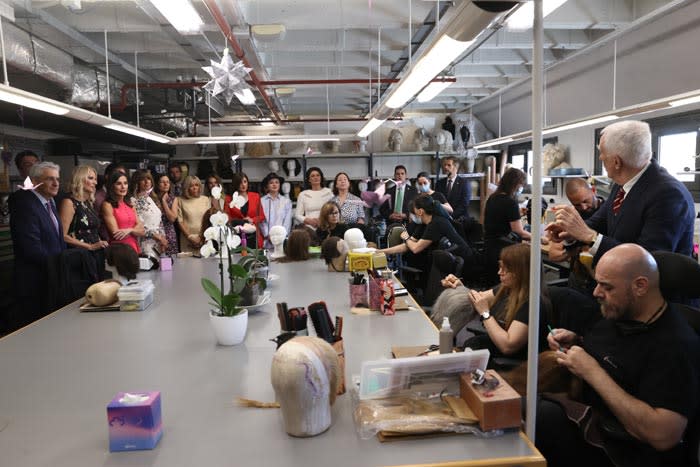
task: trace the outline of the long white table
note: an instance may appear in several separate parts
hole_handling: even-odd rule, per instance
[[[437,331],[420,310],[398,312],[394,317],[350,315],[346,275],[327,272],[321,260],[271,265],[271,272],[281,277],[269,284],[273,303],[249,317],[249,328],[244,344],[233,347],[217,346],[209,322],[207,300],[199,282],[203,274],[216,281],[218,271],[214,260],[186,258],[177,261],[173,271],[142,273],[142,278],[152,278],[156,285],[155,302],[143,313],[81,313],[76,302],[13,334],[0,339],[0,463],[3,467],[150,466],[326,466],[433,465],[545,465],[543,458],[522,433],[511,433],[490,440],[468,435],[381,443],[377,439],[362,440],[355,434],[349,395],[340,396],[333,408],[333,424],[328,431],[314,438],[300,439],[286,435],[279,410],[240,408],[233,403],[236,396],[268,401],[275,400],[269,374],[275,343],[268,341],[280,332],[274,302],[285,301],[291,306],[306,306],[317,300],[325,300],[332,315],[343,315],[347,378],[359,373],[362,361],[390,356],[390,345],[417,345],[437,343]],[[164,436],[153,451],[109,453],[106,405],[118,391],[161,390]]]

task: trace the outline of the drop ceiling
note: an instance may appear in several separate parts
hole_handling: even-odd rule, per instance
[[[377,76],[386,78],[399,71],[433,39],[437,9],[448,19],[454,2],[417,0],[192,0],[205,25],[201,34],[181,36],[147,0],[120,1],[72,0],[52,1],[2,0],[14,9],[15,21],[11,24],[71,56],[74,64],[105,72],[105,35],[110,56],[109,74],[123,93],[112,94],[111,110],[115,118],[136,122],[134,83],[138,66],[141,106],[138,113],[142,124],[163,132],[168,131],[166,123],[174,116],[187,123],[174,130],[181,135],[193,135],[197,127],[202,135],[208,121],[225,121],[228,134],[254,119],[279,117],[290,125],[297,121],[329,121],[331,130],[336,122],[357,120],[357,130],[377,98]],[[402,111],[408,116],[458,112],[529,76],[532,63],[532,31],[512,31],[498,23],[478,37],[479,47],[459,59],[449,71],[457,81],[428,103],[410,102]],[[657,0],[568,0],[544,20],[545,66],[551,66],[651,12],[673,2]],[[219,60],[227,43],[211,9],[220,11],[260,81],[274,83],[265,87],[272,110],[255,88],[256,105],[244,106],[235,100],[229,105],[215,101],[210,112],[199,93],[188,90],[189,82],[203,83],[207,78],[201,67]],[[60,100],[69,100],[70,91],[43,79],[41,74],[10,68],[10,84]],[[286,31],[282,37],[263,39],[250,32],[252,25],[281,23]],[[16,124],[17,114],[3,104],[0,113],[3,123]],[[106,105],[95,105],[96,110],[107,113]],[[409,43],[412,36],[415,42],[409,59]],[[300,80],[318,82],[303,85]]]

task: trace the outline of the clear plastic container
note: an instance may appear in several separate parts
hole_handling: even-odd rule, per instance
[[[154,292],[154,287],[151,280],[144,280],[142,281],[133,281],[126,285],[121,287],[118,291],[118,295],[120,307],[120,311],[143,311],[153,302]]]

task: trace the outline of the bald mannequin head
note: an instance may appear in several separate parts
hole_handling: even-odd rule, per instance
[[[645,321],[664,301],[659,288],[659,276],[657,264],[651,254],[637,244],[622,244],[610,250],[603,255],[597,265],[595,272],[597,284],[593,294],[601,304],[601,310],[605,319],[631,319],[641,321]]]
[[[599,207],[599,201],[596,197],[590,184],[581,178],[575,178],[568,180],[565,186],[565,192],[569,201],[584,219],[586,219],[592,215]]]

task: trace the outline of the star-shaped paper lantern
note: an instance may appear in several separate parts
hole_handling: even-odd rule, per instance
[[[252,69],[244,66],[243,61],[234,63],[226,48],[220,63],[211,60],[211,66],[202,68],[212,79],[203,88],[208,91],[214,96],[221,94],[229,105],[234,95],[245,105],[251,105],[255,103],[255,98],[245,80],[246,77]]]

